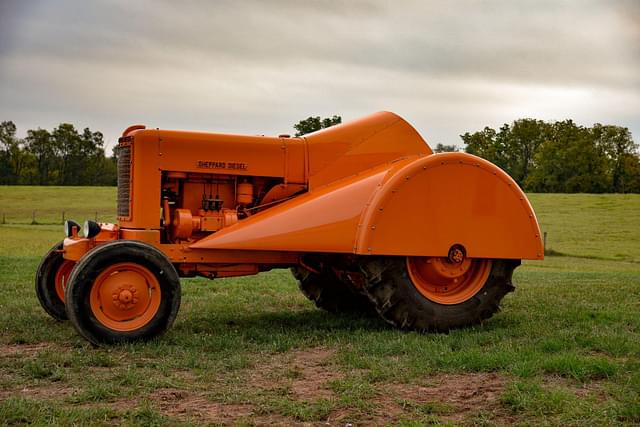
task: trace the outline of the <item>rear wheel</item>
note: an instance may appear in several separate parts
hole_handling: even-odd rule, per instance
[[[180,303],[180,284],[177,272],[165,255],[157,249],[141,242],[129,241],[116,241],[100,246],[87,254],[79,261],[71,276],[65,297],[68,315],[78,332],[94,344],[107,344],[151,339],[165,332],[172,324],[177,314]]]
[[[298,281],[299,287],[302,293],[319,308],[334,313],[343,313],[347,312],[358,313],[373,313],[374,311],[372,304],[366,296],[358,292],[349,284],[339,279],[338,275],[329,266],[322,266],[314,272],[309,269],[301,266],[291,268],[293,275]]]
[[[477,324],[490,317],[499,310],[499,303],[506,294],[514,289],[511,281],[513,270],[520,264],[520,260],[492,260],[463,258],[452,258],[451,253],[449,258],[425,257],[388,257],[365,259],[361,267],[365,277],[364,291],[375,305],[376,309],[383,319],[399,328],[424,331],[447,331],[451,329]]]
[[[41,261],[36,272],[35,285],[36,294],[41,305],[48,314],[55,319],[61,321],[67,319],[67,314],[65,309],[64,296],[66,286],[75,262],[63,258],[62,250],[63,246],[61,241],[51,248]]]

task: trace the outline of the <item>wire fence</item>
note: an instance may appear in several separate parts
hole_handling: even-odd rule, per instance
[[[63,210],[56,211],[48,210],[33,210],[27,213],[23,211],[19,212],[1,211],[0,216],[0,225],[60,225],[69,219],[81,223],[88,219],[100,222],[116,222],[116,217],[115,212],[111,211],[89,210],[71,210],[73,211]]]

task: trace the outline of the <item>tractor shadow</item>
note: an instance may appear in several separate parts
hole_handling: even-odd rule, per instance
[[[337,314],[311,308],[307,310],[256,312],[215,313],[199,311],[191,313],[176,322],[174,328],[178,334],[196,334],[231,335],[239,337],[270,341],[277,340],[284,336],[294,341],[313,339],[323,339],[330,336],[350,335],[356,333],[382,333],[394,331],[394,328],[375,314],[343,313]]]
[[[250,312],[220,313],[193,312],[177,321],[172,335],[187,345],[190,339],[195,335],[202,336],[212,344],[239,346],[254,344],[271,346],[275,349],[281,349],[309,345],[330,345],[336,342],[351,342],[392,339],[393,336],[406,335],[423,337],[426,341],[448,339],[448,334],[455,334],[451,338],[456,341],[457,331],[474,331],[482,335],[492,335],[505,330],[518,329],[517,321],[509,317],[499,315],[478,325],[449,332],[419,332],[396,329],[375,314],[343,313],[339,315],[312,308],[293,311]]]

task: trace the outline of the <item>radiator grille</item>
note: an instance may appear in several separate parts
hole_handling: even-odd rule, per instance
[[[131,146],[129,145],[119,146],[118,152],[117,179],[118,186],[117,195],[117,211],[118,217],[128,218],[130,215],[130,191],[131,169]]]

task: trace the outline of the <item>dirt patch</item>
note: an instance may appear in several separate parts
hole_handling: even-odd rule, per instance
[[[166,415],[183,419],[186,418],[195,418],[210,421],[232,420],[236,418],[249,416],[253,414],[254,409],[252,405],[244,404],[224,404],[208,400],[205,395],[193,393],[184,390],[170,389],[163,389],[157,391],[150,396],[152,401],[156,403],[160,411]]]
[[[311,349],[313,350],[299,351],[294,353],[291,365],[294,373],[300,373],[292,382],[291,387],[292,392],[298,399],[310,401],[320,399],[327,399],[332,397],[333,393],[329,388],[329,383],[334,380],[341,378],[343,376],[330,365],[329,361],[335,352],[323,349]]]
[[[330,382],[344,376],[330,363],[335,351],[322,348],[313,348],[311,349],[299,350],[284,354],[274,356],[258,370],[251,373],[250,378],[250,384],[254,387],[269,390],[281,388],[287,388],[296,400],[312,401],[322,399],[328,399],[334,396],[329,386]]]
[[[507,378],[494,373],[470,373],[468,374],[445,374],[425,378],[423,384],[391,384],[380,387],[379,395],[374,400],[377,408],[369,420],[358,420],[356,422],[379,425],[404,418],[411,419],[417,419],[432,416],[441,421],[458,422],[477,414],[489,414],[493,421],[503,424],[508,424],[511,420],[509,415],[500,404],[500,396],[504,390]],[[340,419],[340,414],[334,414],[331,418]]]
[[[163,414],[172,417],[185,421],[193,421],[197,423],[211,423],[229,425],[244,419],[250,420],[252,425],[290,425],[296,422],[291,419],[273,414],[258,414],[254,405],[248,404],[230,404],[210,401],[203,393],[193,393],[185,390],[173,389],[162,389],[153,393],[150,398]]]
[[[76,390],[58,383],[44,383],[36,386],[25,386],[8,390],[0,390],[0,401],[5,400],[11,397],[22,397],[26,398],[47,400],[48,399],[58,399],[62,397],[67,397],[72,395]]]
[[[55,348],[54,344],[48,343],[37,343],[35,344],[6,344],[0,345],[0,357],[14,357],[19,356],[23,357],[28,356],[34,357],[41,351]]]

